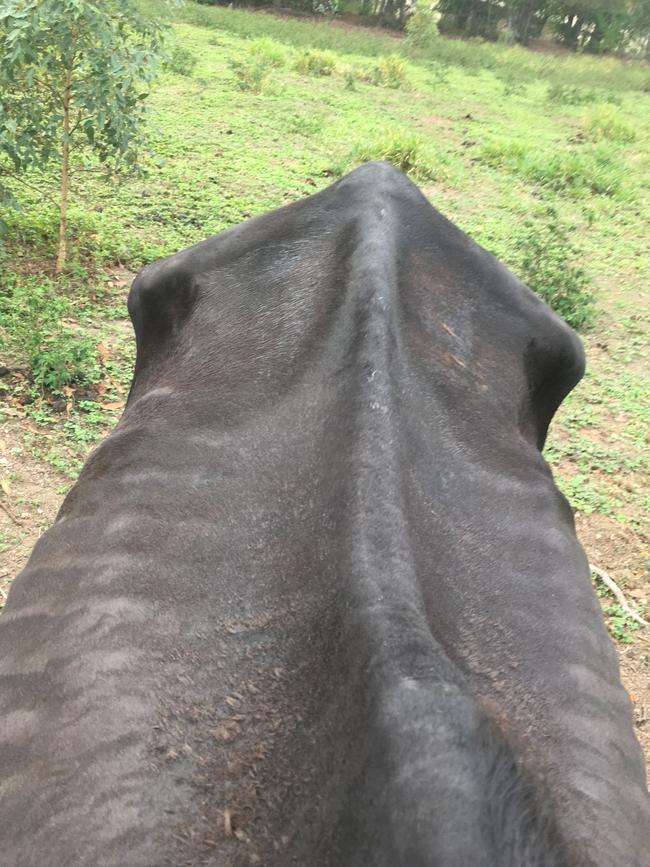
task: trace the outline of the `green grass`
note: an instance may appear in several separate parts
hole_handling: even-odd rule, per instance
[[[50,394],[37,383],[21,385],[18,413],[32,419],[42,433],[27,432],[25,448],[72,478],[91,444],[113,424],[120,411],[109,408],[125,396],[133,356],[125,331],[124,287],[115,287],[110,278],[116,266],[130,269],[201,240],[247,218],[311,194],[365,159],[386,158],[410,172],[437,208],[531,282],[546,274],[546,297],[552,297],[557,274],[573,275],[563,300],[584,285],[593,293],[596,316],[585,335],[590,361],[588,376],[566,403],[552,429],[547,454],[556,469],[559,484],[582,514],[600,514],[623,524],[644,540],[642,472],[647,465],[647,350],[649,323],[640,313],[640,297],[650,283],[647,230],[650,219],[650,71],[646,66],[596,58],[537,54],[513,47],[434,39],[421,49],[385,33],[186,3],[174,28],[174,53],[152,97],[149,151],[143,158],[143,175],[109,180],[86,172],[75,181],[70,217],[73,257],[71,271],[58,285],[86,337],[115,347],[111,359],[99,359],[90,379],[105,390],[92,401],[71,397],[68,411],[54,410]],[[43,263],[53,256],[56,240],[56,207],[14,184],[23,210],[0,214],[10,224],[4,270],[27,291],[30,281],[47,286]],[[559,243],[552,266],[543,261],[545,245],[532,243],[537,229],[543,238],[553,211],[570,241]],[[47,173],[28,178],[35,187],[55,193],[55,178]],[[8,340],[8,351],[18,358],[22,346]],[[258,65],[250,82],[250,62]]]

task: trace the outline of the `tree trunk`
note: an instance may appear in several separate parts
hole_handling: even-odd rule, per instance
[[[516,41],[525,46],[528,45],[530,33],[530,26],[533,15],[537,10],[539,6],[539,0],[526,0],[519,8],[514,18],[514,24],[511,26],[515,34]]]
[[[67,211],[70,182],[70,132],[71,128],[70,119],[71,88],[72,72],[68,69],[66,76],[63,103],[64,116],[61,170],[60,205],[59,242],[56,266],[56,273],[60,274],[65,267],[67,252]]]
[[[569,17],[564,34],[565,45],[575,52],[578,48],[580,35],[584,24],[584,19],[577,15],[574,15]]]

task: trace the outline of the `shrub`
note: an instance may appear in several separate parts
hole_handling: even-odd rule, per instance
[[[403,59],[395,54],[390,54],[381,59],[372,70],[369,77],[370,81],[375,85],[397,89],[407,86],[406,64]]]
[[[248,48],[250,56],[255,59],[259,59],[264,61],[265,65],[271,68],[280,68],[286,65],[287,61],[287,53],[284,47],[279,43],[269,38],[260,38],[250,42]]]
[[[55,285],[49,281],[30,280],[22,283],[13,275],[7,275],[0,285],[0,329],[4,334],[6,344],[28,364],[35,385],[57,392],[70,384],[90,384],[98,381],[100,375],[94,341],[89,336],[68,330],[61,320],[73,312],[71,302],[57,292]]]
[[[616,142],[627,143],[632,141],[637,137],[634,128],[629,124],[625,120],[613,106],[606,104],[602,104],[595,107],[587,113],[584,122],[585,131],[588,137],[595,140],[607,139]]]
[[[436,21],[432,12],[424,9],[418,10],[407,19],[405,28],[407,36],[407,43],[417,48],[425,49],[434,45],[438,38],[439,33]]]
[[[33,378],[35,384],[58,393],[66,386],[73,384],[89,384],[99,381],[99,372],[94,343],[91,338],[76,336],[67,331],[56,334],[52,331],[40,333],[40,343],[32,345],[28,358]]]
[[[164,64],[166,70],[182,76],[191,77],[199,59],[188,49],[178,45],[174,45]]]
[[[294,62],[294,69],[302,74],[316,76],[328,76],[332,74],[335,68],[335,55],[328,51],[322,51],[310,49],[306,49],[299,52]]]
[[[574,328],[582,329],[591,323],[595,315],[592,293],[589,280],[583,269],[573,264],[583,256],[570,240],[570,233],[575,229],[562,223],[555,209],[550,207],[536,220],[526,220],[516,234],[511,248],[513,252],[511,259],[513,267],[530,287],[534,291]]]

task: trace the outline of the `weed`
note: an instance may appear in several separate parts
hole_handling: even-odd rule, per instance
[[[624,191],[625,166],[619,156],[606,147],[596,145],[577,149],[558,148],[552,151],[533,150],[521,141],[506,139],[497,139],[483,146],[478,153],[478,158],[493,168],[507,169],[518,174],[526,180],[548,187],[552,190],[579,197],[587,193],[611,196],[622,195]]]
[[[99,379],[99,371],[96,358],[94,343],[91,338],[75,336],[68,332],[56,332],[52,329],[43,329],[36,332],[28,348],[28,358],[35,383],[56,393],[73,383],[84,384],[95,382]]]
[[[516,235],[512,248],[517,270],[528,285],[561,316],[576,329],[584,328],[593,321],[595,311],[589,279],[583,269],[574,264],[582,256],[569,237],[574,227],[565,226],[553,208],[548,208],[541,219],[525,221]]]
[[[60,321],[71,312],[70,302],[56,291],[56,287],[51,282],[31,280],[24,282],[10,277],[5,279],[0,289],[0,328],[18,356],[22,356],[29,366],[34,384],[57,393],[72,383],[93,383],[99,380],[99,370],[94,343],[90,337],[70,331]]]
[[[585,131],[588,137],[595,140],[605,139],[616,142],[627,143],[634,141],[637,135],[631,124],[627,123],[617,110],[612,105],[602,104],[595,107],[587,113],[584,122]]]
[[[504,96],[509,96],[525,94],[527,89],[527,81],[517,74],[516,71],[512,71],[506,67],[495,73],[496,78],[502,83]]]
[[[199,59],[188,49],[180,45],[175,44],[166,60],[164,65],[167,70],[175,74],[188,77],[191,77]]]
[[[404,60],[396,54],[391,54],[381,59],[372,70],[369,77],[371,83],[376,85],[395,89],[407,87],[407,69]]]
[[[336,64],[335,56],[332,52],[306,49],[299,52],[294,61],[294,69],[301,74],[316,76],[329,76],[334,72]]]
[[[617,603],[613,603],[605,606],[604,611],[607,616],[607,622],[609,630],[613,637],[622,644],[631,644],[633,641],[633,634],[642,628],[640,624],[626,611]]]
[[[348,68],[344,73],[345,89],[349,91],[356,91],[356,79],[355,70]]]
[[[343,166],[339,167],[339,174],[356,164],[375,160],[386,161],[419,180],[428,180],[441,173],[442,161],[440,157],[435,157],[423,138],[406,130],[396,129],[388,129],[375,138],[358,144],[352,150],[348,159]]]
[[[479,153],[479,158],[492,168],[503,168],[510,169],[519,167],[528,153],[527,145],[520,141],[513,139],[506,139],[500,138],[492,141],[483,146]]]
[[[563,475],[557,479],[558,487],[567,498],[576,512],[586,515],[590,515],[596,512],[608,516],[617,518],[617,509],[620,503],[612,497],[609,491],[589,478],[589,473],[579,473],[573,476]]]
[[[96,267],[102,264],[122,264],[135,268],[161,255],[162,251],[159,245],[145,243],[137,232],[126,232],[109,216],[75,205],[69,211],[70,258],[67,272],[79,275],[88,274],[88,266]],[[58,235],[58,213],[54,207],[40,203],[39,207],[21,210],[10,210],[3,214],[8,227],[6,242],[9,251],[20,257],[27,255],[35,259],[53,259]],[[115,196],[117,185],[108,185],[104,195]]]
[[[268,77],[272,70],[285,66],[287,61],[287,55],[283,46],[269,38],[254,39],[248,43],[246,55],[242,57],[235,57],[230,59],[229,64],[236,77],[236,84],[239,89],[257,94],[261,93]]]
[[[437,85],[445,84],[448,82],[450,69],[449,64],[441,62],[433,62],[430,67],[434,80]]]
[[[556,82],[549,85],[547,91],[547,97],[548,101],[558,103],[567,106],[572,106],[595,102],[597,100],[597,96],[593,91],[584,89],[579,87]]]
[[[240,90],[249,91],[255,94],[260,94],[262,91],[267,78],[273,67],[267,61],[262,58],[246,58],[242,60],[233,58],[230,62],[230,66],[236,77],[236,85]]]
[[[557,191],[579,196],[589,192],[607,196],[614,196],[623,192],[623,185],[626,172],[625,167],[620,158],[607,147],[595,147],[590,149],[560,149],[553,152],[542,152],[531,156],[523,165],[523,173],[526,178]]]
[[[248,49],[249,54],[252,58],[262,60],[265,66],[278,69],[287,65],[287,52],[283,45],[269,38],[260,38],[250,42]]]

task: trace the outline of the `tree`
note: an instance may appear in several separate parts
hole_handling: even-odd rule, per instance
[[[550,0],[547,4],[550,13],[549,18],[559,38],[565,45],[573,50],[579,49],[593,53],[599,53],[605,50],[617,50],[624,39],[625,30],[631,19],[624,2],[612,5],[611,0]]]
[[[530,38],[539,35],[548,16],[544,0],[508,0],[506,7],[508,11],[508,25],[514,35],[515,40],[523,45],[528,45]]]
[[[116,167],[135,164],[142,134],[147,86],[155,76],[162,49],[164,26],[141,15],[136,0],[2,0],[0,7],[0,153],[8,157],[14,171],[19,174],[34,166],[43,167],[56,160],[59,171],[59,240],[56,270],[60,272],[66,263],[67,213],[74,152],[81,147],[89,147],[103,163]]]

